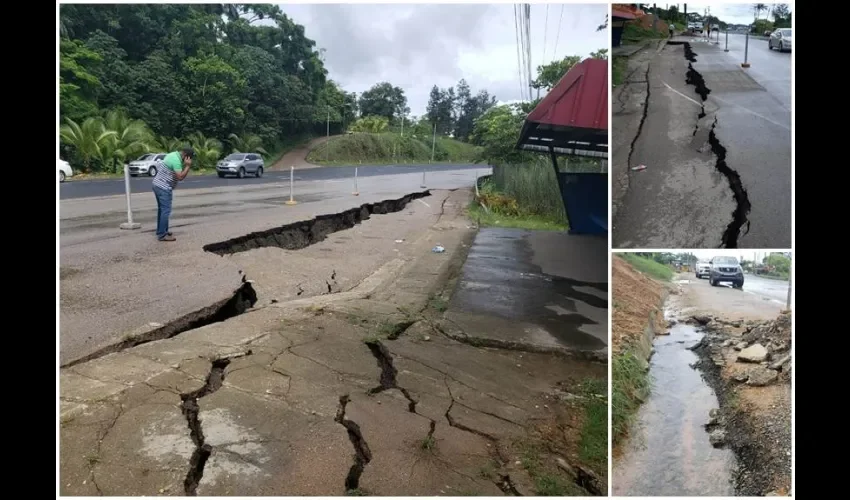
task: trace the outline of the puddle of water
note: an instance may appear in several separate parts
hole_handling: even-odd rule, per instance
[[[670,329],[670,335],[657,337],[654,344],[655,352],[651,360],[650,373],[652,380],[652,393],[639,410],[636,423],[627,442],[622,445],[622,453],[615,462],[613,470],[613,496],[734,496],[731,474],[736,462],[730,449],[716,449],[710,444],[708,435],[703,426],[708,420],[710,410],[718,407],[717,398],[712,389],[705,384],[698,371],[689,366],[699,359],[688,348],[698,343],[703,334],[689,325],[677,324]]]

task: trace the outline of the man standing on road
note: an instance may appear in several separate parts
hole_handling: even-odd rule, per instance
[[[166,155],[164,159],[157,163],[157,172],[153,180],[153,190],[157,203],[157,226],[156,235],[159,241],[177,241],[169,230],[169,220],[171,215],[173,190],[177,183],[185,179],[191,167],[194,154],[194,150],[188,147],[178,151],[172,152]]]

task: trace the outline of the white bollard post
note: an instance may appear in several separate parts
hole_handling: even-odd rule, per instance
[[[125,230],[134,230],[140,228],[141,224],[133,221],[131,202],[131,189],[129,169],[129,165],[124,165],[124,172],[125,188],[127,211],[127,222],[119,225],[120,229]]]
[[[355,167],[354,176],[354,190],[352,194],[355,196],[359,196],[358,181],[358,167]]]
[[[287,205],[295,205],[298,203],[294,199],[294,166],[291,166],[290,173],[290,193],[289,200],[284,203]]]
[[[474,183],[476,199],[480,196],[479,187],[479,178],[477,170],[476,169],[475,173]]]
[[[426,171],[427,170],[423,169],[421,185],[420,184],[420,188],[426,188]]]
[[[747,31],[745,38],[745,47],[744,62],[740,65],[744,68],[748,68],[750,67],[750,63],[748,61],[748,49],[749,35],[749,31]]]

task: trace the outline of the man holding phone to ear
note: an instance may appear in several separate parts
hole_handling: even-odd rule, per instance
[[[177,241],[169,230],[169,221],[172,208],[173,190],[178,182],[184,180],[187,176],[191,167],[194,156],[194,149],[187,147],[179,151],[172,152],[166,155],[164,159],[157,163],[157,171],[153,181],[153,190],[157,203],[157,226],[156,235],[159,241]]]

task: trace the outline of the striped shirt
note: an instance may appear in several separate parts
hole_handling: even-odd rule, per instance
[[[171,152],[164,159],[156,162],[156,174],[153,180],[153,186],[170,192],[176,185],[178,181],[176,173],[182,169],[182,160],[178,152]]]

